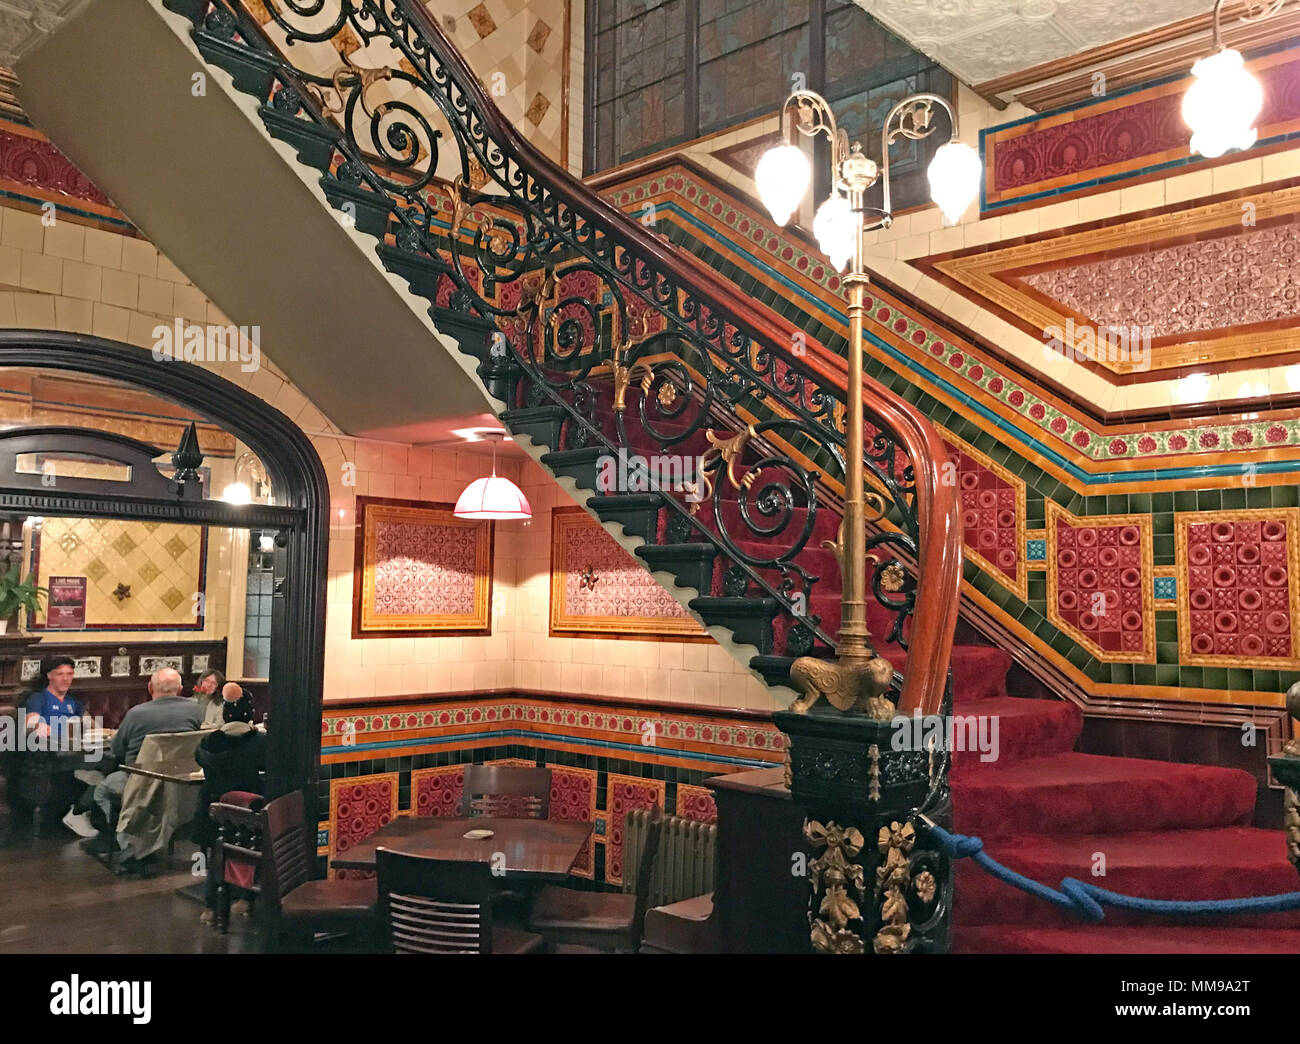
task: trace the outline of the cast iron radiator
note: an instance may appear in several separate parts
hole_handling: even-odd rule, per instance
[[[717,825],[675,816],[665,816],[658,854],[654,866],[648,900],[650,907],[672,904],[714,891]],[[633,892],[636,887],[636,877],[647,830],[648,810],[636,809],[629,812],[624,821],[624,892]]]

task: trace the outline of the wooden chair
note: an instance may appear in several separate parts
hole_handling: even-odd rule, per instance
[[[549,768],[476,764],[467,766],[464,772],[464,783],[461,810],[462,817],[536,818],[545,820],[548,816],[552,773]]]
[[[494,923],[492,910],[493,880],[489,863],[478,861],[447,861],[395,852],[381,847],[376,852],[381,937],[384,950],[397,953],[450,954],[530,953],[540,949],[542,937]]]
[[[219,873],[217,926],[225,932],[229,918],[229,888],[225,872],[228,861],[241,864],[248,870],[249,888],[257,895],[256,911],[270,941],[278,942],[283,935],[300,942],[312,942],[318,934],[349,935],[367,944],[373,941],[377,892],[376,880],[312,880],[311,875],[315,857],[314,831],[306,829],[303,792],[295,791],[269,802],[259,811],[217,801],[209,809],[220,835],[211,872]]]
[[[538,895],[528,925],[531,930],[541,933],[549,945],[559,952],[575,952],[576,947],[636,952],[641,940],[650,889],[662,831],[662,809],[656,805],[650,812],[645,844],[641,852],[633,891],[616,893],[576,890],[554,885],[545,885]]]

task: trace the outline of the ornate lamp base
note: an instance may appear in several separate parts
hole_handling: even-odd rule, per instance
[[[809,656],[797,658],[790,668],[791,681],[804,695],[789,708],[796,713],[806,713],[824,696],[829,704],[844,714],[863,714],[874,720],[889,720],[895,716],[895,705],[883,696],[893,681],[894,669],[890,661],[878,656],[830,661]]]
[[[812,854],[807,866],[811,890],[809,914],[810,940],[815,951],[827,953],[879,953],[944,952],[948,945],[952,883],[951,861],[944,853],[927,846],[911,820],[918,811],[945,828],[951,825],[951,807],[947,779],[947,756],[941,751],[910,749],[912,730],[896,728],[892,721],[840,715],[824,705],[809,710],[777,712],[775,722],[789,738],[789,781],[793,800],[807,811],[804,834]]]

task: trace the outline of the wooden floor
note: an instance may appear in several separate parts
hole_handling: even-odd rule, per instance
[[[202,906],[175,894],[175,889],[203,882],[190,872],[193,844],[178,842],[167,871],[150,878],[119,877],[80,849],[77,838],[60,828],[59,837],[23,840],[0,850],[0,954],[133,953],[244,953],[258,950],[258,938],[247,920],[233,917],[230,933],[224,936],[199,922]]]

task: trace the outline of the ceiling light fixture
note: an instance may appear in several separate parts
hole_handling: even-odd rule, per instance
[[[462,493],[458,499],[454,511],[456,517],[474,520],[512,520],[531,519],[532,513],[528,500],[520,489],[510,479],[496,475],[496,444],[507,437],[504,431],[482,433],[482,438],[493,442],[493,459],[492,472],[490,476],[474,480]]]
[[[1243,150],[1251,147],[1258,137],[1254,124],[1263,106],[1263,90],[1257,78],[1246,69],[1243,57],[1236,49],[1225,47],[1222,41],[1221,16],[1224,0],[1217,0],[1212,15],[1214,52],[1196,61],[1191,70],[1194,80],[1184,96],[1181,110],[1184,121],[1192,131],[1190,150],[1207,158],[1216,158],[1233,149]],[[1264,0],[1249,4],[1241,21],[1256,22],[1269,18],[1280,10],[1286,0]]]

